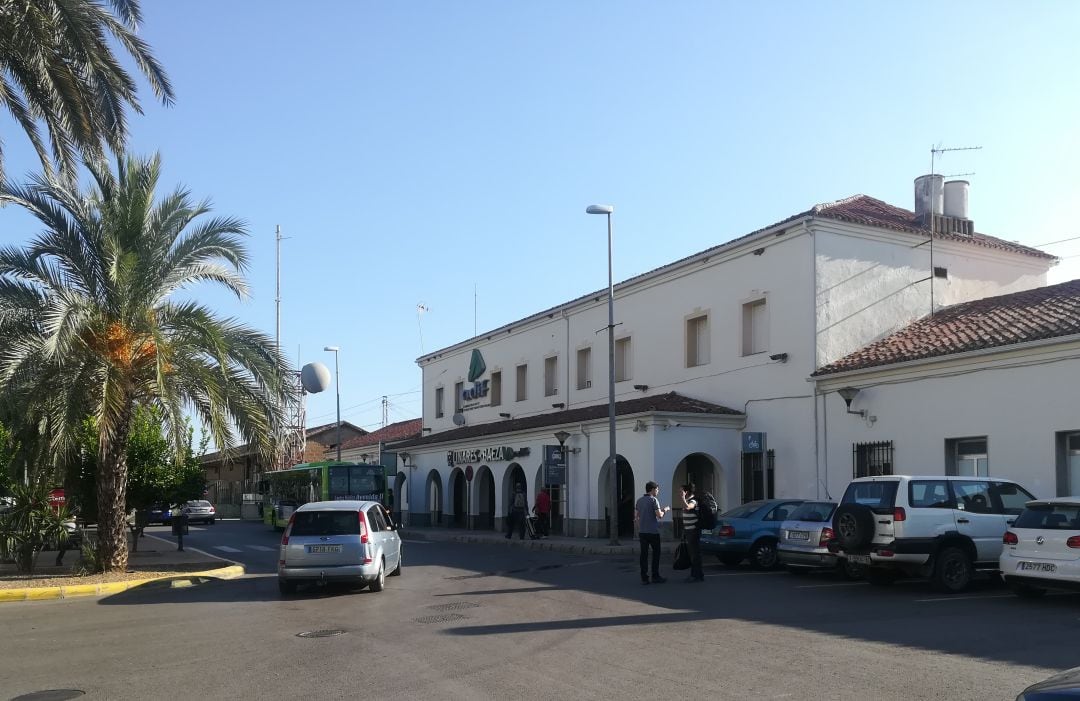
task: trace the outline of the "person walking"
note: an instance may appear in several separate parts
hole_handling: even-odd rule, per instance
[[[652,583],[662,583],[667,580],[659,574],[660,547],[659,522],[666,513],[670,511],[670,507],[661,507],[658,499],[659,485],[653,481],[648,481],[645,486],[645,494],[638,499],[635,508],[635,520],[638,525],[640,552],[639,559],[641,580],[643,584],[650,584],[650,571]],[[650,547],[651,549],[651,568],[648,568]]]
[[[700,544],[700,531],[698,524],[697,502],[694,493],[694,484],[683,484],[681,489],[684,508],[682,515],[682,520],[684,536],[691,562],[691,573],[685,582],[700,582],[704,581]]]
[[[546,489],[541,489],[537,495],[533,509],[537,517],[538,525],[538,538],[547,538],[550,534],[550,518],[551,502],[550,497]]]
[[[516,483],[514,489],[514,493],[510,501],[510,509],[508,515],[508,528],[505,538],[511,539],[514,531],[518,530],[521,540],[525,539],[527,507],[527,500],[522,483]]]

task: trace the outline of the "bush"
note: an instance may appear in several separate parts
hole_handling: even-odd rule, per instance
[[[13,505],[0,515],[0,556],[14,560],[19,573],[32,574],[37,556],[48,544],[65,542],[69,536],[64,524],[69,517],[65,508],[56,509],[48,502],[49,490],[43,485],[16,485],[12,487]]]

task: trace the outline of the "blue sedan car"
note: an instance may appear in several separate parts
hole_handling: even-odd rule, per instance
[[[736,566],[746,559],[759,569],[772,569],[778,565],[777,547],[780,525],[806,500],[772,499],[746,503],[718,516],[716,527],[710,532],[705,530],[701,536],[702,552],[714,552],[722,562],[729,566]]]

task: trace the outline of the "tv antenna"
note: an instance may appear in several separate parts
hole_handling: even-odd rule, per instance
[[[424,346],[422,328],[422,315],[431,310],[422,301],[416,305],[420,343],[420,351],[422,355],[424,352]]]
[[[931,180],[930,213],[930,237],[929,241],[930,271],[929,279],[930,283],[930,317],[935,314],[935,290],[934,243],[937,213],[934,212],[934,195],[933,180]],[[935,146],[931,146],[930,175],[936,175],[936,161],[939,155],[953,152],[981,150],[983,146],[945,147],[940,142]],[[959,175],[943,176],[940,177],[959,177]],[[966,173],[960,175],[972,175],[975,173]]]

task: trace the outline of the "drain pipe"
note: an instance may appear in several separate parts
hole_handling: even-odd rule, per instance
[[[590,435],[584,424],[580,424],[579,428],[586,440],[585,456],[586,468],[586,501],[584,538],[589,538],[589,528],[591,505],[591,476],[590,472],[591,454],[591,442]]]

